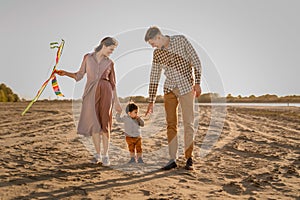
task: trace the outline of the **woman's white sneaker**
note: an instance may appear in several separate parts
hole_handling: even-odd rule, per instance
[[[107,156],[103,156],[102,161],[102,165],[105,166],[109,166],[110,164],[109,157]]]
[[[92,163],[97,164],[102,164],[102,156],[97,154],[96,155],[95,153],[94,158],[92,162]]]

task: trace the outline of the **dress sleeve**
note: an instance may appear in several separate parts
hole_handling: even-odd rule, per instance
[[[113,91],[114,90],[116,85],[116,80],[114,68],[114,64],[112,61],[111,67],[111,71],[109,75],[109,79],[112,86]]]
[[[77,82],[81,80],[86,72],[86,62],[88,54],[86,54],[83,59],[81,66],[78,72],[75,73],[75,79]]]

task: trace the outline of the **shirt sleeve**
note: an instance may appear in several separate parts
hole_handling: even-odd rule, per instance
[[[151,70],[150,77],[149,92],[148,90],[149,96],[149,101],[150,103],[154,103],[155,102],[158,86],[160,80],[162,69],[161,63],[160,65],[158,61],[159,57],[158,52],[157,50],[154,50],[153,57],[152,66]]]
[[[86,62],[88,54],[86,54],[83,59],[82,64],[81,62],[81,66],[78,72],[75,73],[75,79],[77,82],[81,80],[86,72]]]
[[[186,51],[194,69],[195,79],[195,84],[200,84],[201,80],[201,78],[202,68],[201,63],[196,51],[195,50],[191,44],[187,39],[187,38],[183,36],[183,38],[185,46]]]
[[[140,117],[138,118],[137,119],[139,126],[144,127],[144,120]]]

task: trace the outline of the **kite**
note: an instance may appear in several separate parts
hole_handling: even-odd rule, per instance
[[[52,87],[56,95],[59,96],[63,97],[64,96],[61,92],[59,88],[55,74],[57,72],[56,69],[57,66],[61,56],[65,41],[62,38],[62,42],[58,46],[58,42],[54,42],[50,43],[50,48],[52,49],[57,48],[56,61],[56,62],[52,70],[52,72],[49,78],[46,80],[38,91],[36,96],[34,98],[25,109],[22,114],[23,115],[28,111],[33,104],[34,103],[36,102],[44,90],[50,80],[51,80],[52,84]]]

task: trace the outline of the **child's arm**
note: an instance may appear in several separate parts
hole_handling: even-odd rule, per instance
[[[144,120],[140,117],[139,116],[135,119],[137,120],[139,126],[143,127],[144,125]]]

